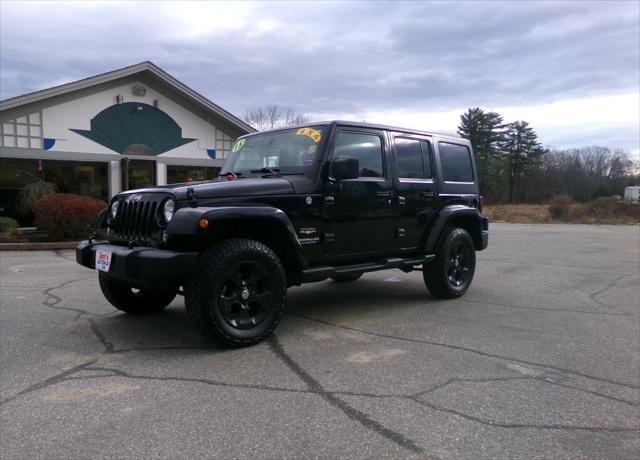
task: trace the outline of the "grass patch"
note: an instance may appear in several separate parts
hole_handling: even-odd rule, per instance
[[[530,204],[506,204],[500,205],[485,206],[483,210],[483,215],[487,216],[492,222],[500,221],[514,223],[547,223],[552,221],[551,216],[549,212],[548,205]]]
[[[619,199],[615,197],[602,197],[587,203],[576,203],[565,197],[554,197],[549,204],[502,204],[485,206],[483,214],[496,223],[500,221],[514,223],[564,223],[587,224],[640,224],[640,207],[626,205]]]

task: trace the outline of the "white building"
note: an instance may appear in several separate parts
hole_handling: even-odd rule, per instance
[[[236,137],[255,131],[252,127],[191,89],[149,61],[63,85],[0,101],[0,215],[14,215],[16,194],[24,185],[39,179],[55,183],[59,192],[86,195],[106,200],[123,189],[216,177]]]

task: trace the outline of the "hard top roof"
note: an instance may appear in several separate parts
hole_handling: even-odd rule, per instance
[[[456,134],[447,134],[414,129],[391,126],[379,124],[363,122],[343,120],[325,120],[327,121],[308,122],[308,123],[262,131],[261,133],[270,132],[274,132],[291,129],[296,129],[313,126],[325,126],[330,125],[351,127],[379,129],[382,130],[396,131],[409,134],[414,134],[431,137],[434,136],[460,141],[468,141]],[[260,133],[252,133],[248,135],[261,134]]]

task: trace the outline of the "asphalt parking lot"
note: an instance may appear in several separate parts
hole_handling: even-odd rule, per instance
[[[640,454],[640,279],[640,234],[638,226],[493,225],[489,249],[479,254],[475,281],[464,298],[454,301],[438,301],[427,293],[419,272],[388,271],[369,274],[351,284],[323,282],[290,289],[287,312],[271,340],[251,348],[230,351],[207,347],[189,328],[181,297],[162,313],[147,317],[131,317],[117,312],[101,297],[95,272],[75,264],[73,251],[0,252],[1,458],[287,458],[583,458],[637,458]]]

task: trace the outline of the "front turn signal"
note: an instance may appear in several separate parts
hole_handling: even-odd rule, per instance
[[[203,218],[199,220],[198,224],[199,228],[203,229],[207,229],[209,227],[209,223],[208,219],[204,218]]]

